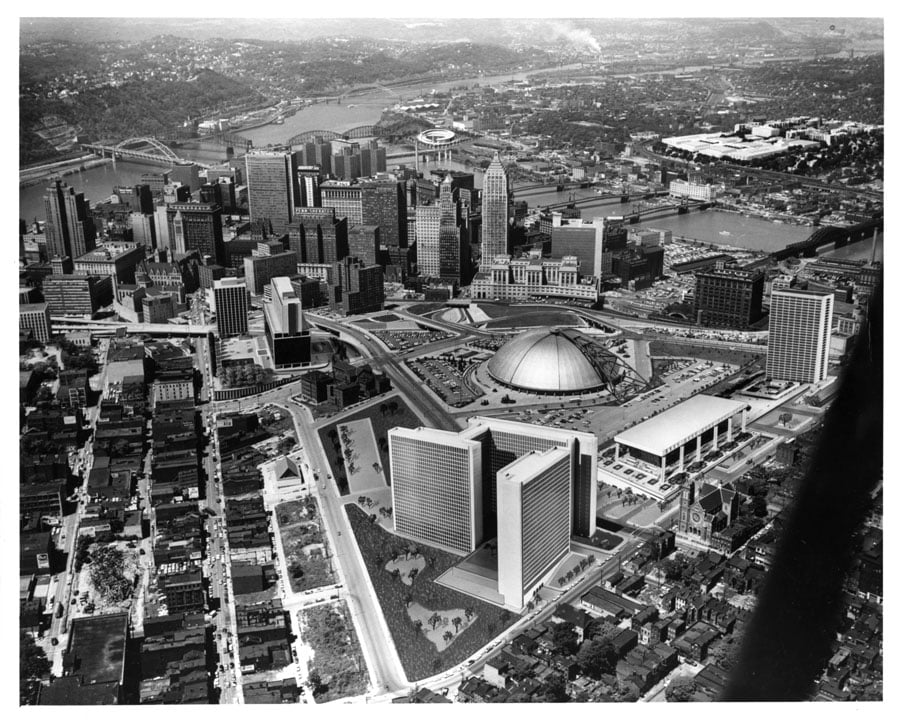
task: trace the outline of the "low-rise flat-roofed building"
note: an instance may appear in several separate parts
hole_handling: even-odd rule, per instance
[[[243,258],[244,273],[249,294],[256,295],[262,294],[265,286],[275,277],[292,276],[297,273],[297,253],[292,250],[277,253],[265,254],[259,253]],[[266,245],[260,242],[258,248]]]
[[[135,280],[135,271],[139,263],[144,259],[145,251],[142,246],[131,243],[117,243],[113,244],[105,244],[88,252],[74,260],[74,272],[102,277],[108,276],[112,277],[114,285],[123,284],[133,284]]]
[[[733,437],[733,418],[740,413],[741,417],[740,426],[743,433],[746,422],[746,403],[701,394],[690,398],[681,403],[646,420],[615,436],[615,464],[624,459],[632,459],[647,465],[660,484],[665,483],[668,475],[684,471],[685,465],[702,458],[704,448],[716,450],[720,444],[720,435],[729,443]],[[601,468],[601,479],[608,472],[606,468]]]

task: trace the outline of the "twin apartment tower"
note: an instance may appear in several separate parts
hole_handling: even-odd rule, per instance
[[[496,537],[497,563],[497,588],[506,608],[519,611],[569,551],[572,535],[590,537],[596,530],[597,440],[595,435],[489,418],[473,417],[464,431],[450,432],[425,428],[394,428],[389,431],[389,443],[395,530],[398,534],[466,556]]]

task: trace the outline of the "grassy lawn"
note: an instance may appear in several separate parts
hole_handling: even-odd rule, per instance
[[[305,609],[301,614],[302,622],[302,639],[315,651],[309,666],[311,678],[318,674],[320,683],[313,691],[316,702],[321,703],[365,693],[368,687],[368,674],[357,635],[350,617],[346,602],[339,601],[334,603]]]
[[[583,326],[581,319],[572,312],[534,309],[534,311],[523,312],[517,308],[511,308],[509,316],[503,316],[486,323],[485,327],[489,329],[515,327],[566,326]]]
[[[315,498],[310,495],[300,500],[283,503],[276,506],[276,511],[284,554],[290,579],[291,590],[295,593],[309,590],[334,583],[336,579],[327,544],[322,533],[322,525]]]
[[[387,484],[391,485],[389,460],[387,444],[387,433],[390,428],[397,426],[418,427],[424,424],[399,395],[393,395],[380,402],[359,410],[349,416],[320,428],[318,432],[324,450],[341,495],[345,495],[350,492],[347,480],[347,473],[339,446],[340,442],[337,426],[354,420],[369,419],[378,450],[382,470]]]
[[[651,357],[685,357],[729,363],[741,366],[759,357],[765,353],[765,346],[761,347],[760,354],[755,354],[739,350],[735,350],[724,347],[713,347],[693,344],[689,342],[679,342],[664,340],[650,340],[648,348]]]
[[[461,560],[459,556],[420,544],[415,545],[427,563],[409,586],[399,577],[391,574],[385,567],[394,554],[406,550],[410,542],[386,531],[367,517],[354,503],[345,508],[406,675],[412,681],[423,679],[460,663],[519,618],[507,611],[435,583],[434,579]],[[419,630],[407,609],[415,605],[426,611],[441,612],[469,609],[472,614],[471,625],[461,631],[439,652],[437,645],[426,637],[425,628],[432,628],[426,621]]]

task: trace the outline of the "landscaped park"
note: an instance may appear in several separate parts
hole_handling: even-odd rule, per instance
[[[387,484],[390,485],[390,472],[387,437],[388,430],[395,426],[418,427],[424,424],[399,395],[394,395],[377,404],[373,404],[356,410],[353,414],[322,427],[318,431],[322,445],[341,495],[346,495],[351,492],[348,472],[345,465],[345,456],[339,426],[345,426],[355,421],[368,420],[371,426],[371,436],[377,449],[381,471]],[[354,428],[354,439],[362,437],[359,429]],[[369,444],[360,442],[360,449]],[[360,461],[360,471],[363,465]],[[357,451],[358,456],[363,453]]]
[[[406,675],[412,681],[423,679],[459,664],[519,618],[510,612],[435,583],[435,579],[462,559],[458,556],[429,546],[414,543],[388,532],[355,504],[347,504],[346,511]]]

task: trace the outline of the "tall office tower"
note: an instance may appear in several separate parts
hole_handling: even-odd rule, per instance
[[[194,198],[199,201],[205,203],[213,203],[221,207],[223,206],[222,190],[218,183],[208,183],[200,186],[197,193]]]
[[[331,306],[333,310],[349,315],[382,310],[384,306],[384,272],[380,265],[365,265],[359,260],[352,257],[348,257],[333,263],[330,290]]]
[[[130,224],[132,231],[132,238],[134,242],[148,249],[153,249],[157,248],[157,240],[155,218],[153,213],[132,212],[130,215]]]
[[[400,534],[442,547],[463,555],[473,551],[482,539],[481,445],[474,441],[461,438],[457,433],[421,428],[414,429],[392,428],[388,434],[392,487],[393,510],[395,530]]]
[[[332,207],[337,217],[345,217],[349,226],[361,225],[365,223],[363,219],[362,188],[357,184],[346,181],[327,181],[320,184],[321,204],[323,208]]]
[[[464,269],[466,262],[467,230],[460,225],[459,205],[456,192],[453,188],[451,176],[447,175],[440,187],[439,205],[440,213],[439,248],[439,276],[444,279],[460,282],[464,274]]]
[[[437,205],[417,205],[415,222],[416,236],[416,251],[419,276],[428,277],[439,277],[441,272],[440,255],[441,208]]]
[[[317,137],[315,141],[304,144],[300,152],[301,154],[300,158],[303,166],[318,166],[322,174],[326,176],[332,173],[331,161],[332,153],[332,146],[330,142],[325,142],[321,137]]]
[[[297,252],[298,258],[301,263],[329,264],[348,256],[348,219],[336,217],[335,208],[323,206],[319,208],[297,207],[295,219],[288,227],[288,236],[291,249]]]
[[[585,276],[600,276],[602,272],[604,245],[604,219],[600,217],[595,218],[591,223],[580,219],[570,219],[565,222],[561,217],[554,215],[551,233],[551,250],[553,258],[561,258],[565,256],[576,256],[579,260],[581,273]]]
[[[762,315],[762,300],[765,277],[763,270],[752,270],[723,267],[712,270],[695,272],[694,304],[697,323],[704,326],[743,329],[753,325]]]
[[[250,220],[267,219],[271,222],[274,234],[282,234],[286,232],[288,224],[292,221],[295,199],[299,194],[297,175],[297,154],[263,151],[252,151],[245,156]]]
[[[770,379],[817,383],[823,380],[827,374],[834,302],[834,293],[791,289],[781,289],[772,292],[770,305],[768,350],[766,364],[766,377]]]
[[[176,182],[193,190],[199,188],[200,184],[200,174],[199,176],[200,167],[194,163],[189,161],[187,162],[176,162],[168,173],[169,182]]]
[[[153,216],[156,233],[156,249],[169,249],[173,247],[170,231],[168,217],[168,208],[166,204],[159,204],[155,209]]]
[[[321,175],[318,166],[308,166],[304,165],[297,168],[297,172],[299,191],[299,196],[293,200],[295,207],[316,207],[321,206],[321,197],[319,186]]]
[[[154,211],[154,203],[152,190],[148,184],[141,184],[133,186],[132,195],[131,203],[132,211],[136,213],[147,214],[152,214]]]
[[[293,249],[284,252],[267,255],[254,255],[244,258],[244,274],[248,291],[254,295],[262,294],[266,285],[275,277],[289,277],[297,274],[297,253]]]
[[[499,153],[495,153],[494,158],[488,167],[483,178],[482,201],[482,238],[481,251],[482,259],[490,263],[495,256],[508,253],[509,184],[507,174],[500,160]]]
[[[478,440],[483,446],[483,457],[485,477],[483,484],[485,521],[484,528],[486,537],[492,536],[496,530],[496,523],[500,510],[496,489],[497,475],[502,468],[532,451],[544,452],[554,447],[568,448],[571,459],[571,529],[575,535],[590,537],[596,530],[596,497],[597,439],[595,435],[491,418],[474,417],[469,419],[469,427],[460,434],[471,439]]]
[[[196,250],[202,257],[206,257],[216,264],[225,264],[226,254],[223,236],[221,208],[215,204],[187,202],[168,204],[166,212],[170,244],[177,252],[184,253]]]
[[[250,300],[246,285],[243,280],[232,278],[217,279],[213,284],[213,290],[218,332],[220,337],[239,336],[248,332],[248,317]]]
[[[332,174],[339,179],[347,181],[353,181],[359,178],[361,174],[361,160],[358,153],[352,153],[345,152],[341,153],[335,153],[332,157]]]
[[[265,334],[275,369],[287,369],[307,364],[311,361],[311,342],[303,314],[301,299],[288,276],[278,276],[271,279],[269,298],[263,303]]]
[[[386,149],[379,146],[377,140],[372,140],[363,148],[359,152],[361,161],[360,164],[361,175],[365,177],[372,176],[378,173],[386,172]]]
[[[498,521],[497,549],[498,567],[498,591],[503,597],[505,606],[520,610],[546,576],[570,552],[570,456],[568,450],[557,446],[543,452],[533,451],[511,463],[498,472],[496,482],[498,506],[503,512]]]
[[[23,331],[30,330],[34,338],[39,341],[44,343],[48,343],[53,334],[49,305],[45,303],[19,304],[19,329]]]
[[[361,191],[363,224],[379,226],[380,232],[380,240],[385,258],[379,258],[378,262],[400,266],[408,272],[407,259],[407,209],[404,183],[390,179],[368,180],[360,182]]]
[[[45,213],[45,233],[48,253],[49,257],[68,257],[73,259],[95,248],[96,230],[89,206],[82,193],[76,193],[74,189],[60,180],[56,180],[53,185],[47,189],[44,197]]]
[[[353,226],[348,233],[348,256],[357,258],[365,265],[373,265],[378,263],[381,244],[380,227],[376,225]]]

